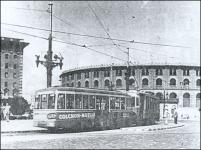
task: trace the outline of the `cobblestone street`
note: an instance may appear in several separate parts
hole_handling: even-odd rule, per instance
[[[24,133],[18,134],[20,133],[10,134],[2,134],[1,139],[1,148],[6,149],[10,148],[23,149],[32,149],[30,148],[39,149],[78,149],[82,148],[87,149],[95,149],[99,148],[104,149],[116,149],[114,148],[123,149],[183,149],[181,148],[190,149],[200,149],[200,122],[193,122],[187,121],[184,122],[185,126],[171,129],[154,131],[147,131],[135,132],[131,129],[125,130],[120,129],[116,130],[100,131],[87,132],[77,133],[64,133],[60,134],[40,133]]]

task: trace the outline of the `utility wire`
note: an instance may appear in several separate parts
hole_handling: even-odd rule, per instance
[[[112,38],[112,40],[117,41],[129,43],[135,43],[142,44],[160,46],[178,47],[183,48],[189,48],[191,47],[181,46],[175,45],[159,44],[145,42],[141,42],[132,40],[132,41],[122,39]],[[51,32],[56,32],[58,33],[71,35],[80,36],[94,38],[100,39],[111,40],[110,38],[97,36],[85,34],[76,33],[68,32],[61,31],[55,30],[54,30]],[[28,28],[39,30],[47,31],[49,32],[50,30],[47,29],[34,27],[21,25],[11,24],[5,23],[1,23],[1,24],[13,26]]]
[[[110,35],[105,28],[102,22],[96,13],[90,5],[88,2],[88,6],[91,10],[95,16],[101,26],[104,30],[107,35],[113,44],[121,51],[125,53],[127,52],[121,49],[115,44]]]

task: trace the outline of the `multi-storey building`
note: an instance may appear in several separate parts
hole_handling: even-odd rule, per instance
[[[12,97],[17,96],[21,96],[22,94],[22,85],[23,57],[23,49],[30,43],[23,42],[22,39],[11,38],[5,37],[1,37],[1,97],[4,98]]]
[[[129,90],[138,90],[151,93],[155,95],[160,98],[161,102],[161,108],[164,104],[164,108],[171,112],[171,109],[177,108],[180,112],[180,117],[187,118],[196,118],[200,108],[200,82],[201,84],[200,75],[200,66],[180,65],[136,65],[131,67],[131,72],[129,80]],[[121,65],[105,66],[101,65],[101,66],[88,67],[84,68],[78,68],[70,70],[65,71],[61,74],[61,78],[62,86],[86,87],[87,88],[111,89],[111,83],[113,83],[113,89],[120,90],[125,90],[126,88],[125,74],[127,69],[127,65]],[[169,103],[170,105],[165,106]],[[170,107],[172,108],[165,108]]]

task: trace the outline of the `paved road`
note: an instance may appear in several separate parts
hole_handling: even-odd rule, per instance
[[[181,148],[190,149],[200,149],[200,122],[189,122],[185,122],[185,127],[176,128],[165,130],[140,132],[132,131],[132,129],[125,130],[117,129],[119,130],[97,131],[92,132],[72,133],[53,134],[47,133],[32,133],[10,134],[1,134],[1,148],[4,149],[12,148],[19,149],[32,149],[30,148],[39,149],[74,149],[78,148],[78,149],[82,148],[87,149],[116,149],[114,148],[123,149],[183,149]]]

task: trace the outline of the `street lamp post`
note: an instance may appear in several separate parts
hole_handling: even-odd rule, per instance
[[[36,64],[38,68],[39,63],[45,66],[47,71],[47,87],[51,87],[52,83],[52,71],[54,67],[59,66],[61,70],[63,65],[62,61],[63,59],[62,55],[60,58],[59,56],[55,54],[54,57],[55,60],[52,60],[53,51],[52,50],[52,11],[53,13],[52,9],[53,3],[49,3],[50,8],[48,12],[50,13],[50,33],[48,41],[48,49],[47,54],[43,57],[47,60],[43,61],[39,60],[40,56],[38,55],[36,55]],[[55,61],[59,60],[59,62],[57,62]]]

